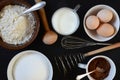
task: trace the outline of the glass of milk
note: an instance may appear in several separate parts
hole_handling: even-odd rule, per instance
[[[80,5],[78,5],[74,8],[76,9],[72,9],[67,7],[63,7],[55,11],[52,17],[52,25],[54,30],[58,33],[62,35],[68,35],[72,34],[78,29],[80,22],[78,14],[75,12],[79,9]]]

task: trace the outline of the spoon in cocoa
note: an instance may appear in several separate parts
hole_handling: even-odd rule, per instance
[[[90,74],[95,72],[96,71],[103,73],[105,70],[99,67],[96,67],[96,69],[87,73],[80,75],[79,74],[76,78],[76,80],[79,80]]]

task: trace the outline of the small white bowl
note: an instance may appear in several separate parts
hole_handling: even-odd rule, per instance
[[[7,73],[8,80],[52,80],[53,72],[52,64],[50,62],[48,58],[41,53],[37,51],[31,50],[26,50],[28,51],[23,51],[18,54],[17,55],[13,57],[8,66]]]
[[[96,41],[102,42],[107,41],[111,39],[118,33],[120,24],[120,21],[118,13],[111,7],[107,5],[97,5],[95,6],[88,10],[89,11],[85,14],[83,23],[85,31],[89,37]],[[102,9],[107,9],[113,12],[113,18],[111,22],[110,20],[110,24],[113,25],[114,29],[115,27],[115,32],[112,36],[108,37],[103,37],[97,34],[96,31],[94,31],[87,29],[86,24],[86,18],[91,15],[97,15],[97,13]]]
[[[86,73],[88,73],[88,69],[89,65],[91,62],[92,61],[97,58],[103,58],[107,60],[109,62],[110,66],[110,70],[108,76],[102,80],[113,80],[116,74],[116,66],[112,59],[106,56],[102,55],[97,55],[99,56],[95,56],[89,60],[87,64],[85,64],[79,63],[78,66],[79,67],[83,69],[86,69]],[[88,76],[89,80],[94,80],[96,79],[92,79],[94,78],[89,75]]]
[[[52,21],[51,19],[52,23],[52,26],[54,30],[58,33],[62,35],[70,35],[74,33],[78,28],[80,23],[79,17],[76,11],[73,11],[75,10],[67,7],[63,7],[55,11],[52,17]]]

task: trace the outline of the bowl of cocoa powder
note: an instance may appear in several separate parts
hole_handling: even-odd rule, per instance
[[[89,75],[88,76],[89,79],[92,80],[113,80],[113,79],[115,76],[116,72],[116,68],[114,63],[109,57],[100,55],[101,56],[96,56],[91,59],[90,60],[88,63],[87,67],[86,72],[89,72],[94,70],[98,67],[104,70],[104,72],[96,71]]]

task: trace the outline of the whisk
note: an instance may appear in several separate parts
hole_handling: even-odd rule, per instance
[[[100,53],[108,50],[114,49],[120,47],[120,42],[113,44],[99,49],[95,50],[82,54],[83,53],[74,54],[70,54],[62,56],[58,56],[54,57],[56,65],[57,65],[57,67],[61,73],[61,70],[65,75],[68,71],[69,70],[70,70],[74,67],[78,65],[78,63],[82,62],[85,58],[86,57]]]
[[[108,43],[98,43],[85,40],[77,37],[70,36],[66,36],[62,38],[61,43],[62,47],[66,49],[70,49],[81,48],[89,46],[100,45],[112,45]]]

